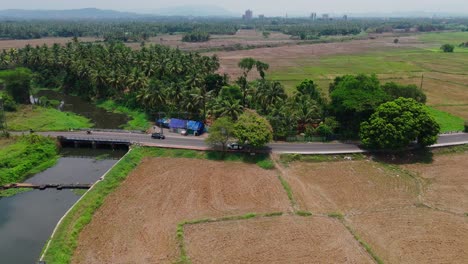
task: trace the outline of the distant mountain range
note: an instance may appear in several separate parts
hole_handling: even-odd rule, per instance
[[[0,18],[7,19],[23,19],[27,20],[32,19],[112,19],[131,18],[135,18],[141,16],[141,15],[135,13],[114,11],[112,10],[105,10],[93,8],[86,8],[82,9],[60,10],[30,10],[18,9],[0,10]]]
[[[152,13],[161,16],[182,16],[191,17],[189,16],[198,17],[240,17],[240,15],[229,11],[223,8],[217,6],[197,5],[187,5],[183,6],[170,7],[154,10],[150,12],[144,10],[138,11],[144,13]]]
[[[111,10],[105,10],[94,8],[75,9],[67,10],[34,10],[16,9],[0,10],[0,19],[22,19],[26,20],[37,19],[133,19],[147,17],[175,16],[194,17],[241,17],[222,8],[214,6],[180,6],[178,7],[165,8],[156,10],[135,10],[135,12],[123,12]]]
[[[21,20],[44,19],[72,20],[109,19],[134,19],[175,16],[182,17],[226,17],[224,18],[235,17],[240,18],[241,15],[229,11],[223,8],[215,6],[191,5],[179,6],[154,10],[148,9],[136,9],[131,12],[125,12],[92,8],[61,10],[34,10],[16,9],[0,10],[0,20]],[[434,16],[439,17],[451,17],[462,16],[467,17],[467,14],[459,13],[437,12],[391,12],[387,13],[348,13],[348,17],[430,17]],[[290,14],[290,17],[307,17],[308,14]],[[342,15],[330,13],[330,17],[341,17]]]

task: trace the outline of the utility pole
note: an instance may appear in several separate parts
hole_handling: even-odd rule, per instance
[[[162,121],[159,125],[160,129],[161,136],[163,133],[163,124]],[[163,112],[158,112],[158,117],[159,115],[158,121],[162,120],[161,119],[161,114],[165,114],[164,115],[166,114]]]
[[[423,88],[424,75],[423,73],[421,77],[420,89],[422,92]]]

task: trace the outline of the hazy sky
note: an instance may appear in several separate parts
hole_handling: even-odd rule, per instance
[[[101,8],[102,9],[152,11],[156,10],[160,8],[184,5],[215,5],[236,13],[240,13],[247,8],[253,9],[255,14],[278,15],[287,13],[294,14],[304,14],[312,12],[346,13],[412,11],[443,12],[447,12],[468,13],[468,0],[279,0],[196,0],[198,1],[189,0],[91,0],[0,0],[0,9],[20,8],[23,9],[65,9],[91,7]]]

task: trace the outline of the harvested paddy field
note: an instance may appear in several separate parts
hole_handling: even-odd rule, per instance
[[[78,246],[73,258],[73,263],[172,263],[177,260],[180,254],[176,237],[177,224],[183,221],[211,217],[219,217],[233,215],[240,215],[253,212],[260,213],[283,211],[291,211],[289,200],[278,179],[275,171],[263,170],[255,165],[233,162],[219,162],[196,159],[147,158],[135,169],[118,189],[106,198],[104,205],[100,208],[80,235]]]
[[[156,37],[151,38],[145,43],[150,44],[156,44],[168,46],[181,49],[182,50],[192,51],[216,49],[227,50],[231,49],[236,50],[236,49],[261,47],[270,46],[278,46],[302,42],[299,40],[291,39],[291,36],[278,32],[271,32],[267,39],[264,37],[261,31],[241,29],[237,31],[237,33],[233,35],[211,35],[209,41],[203,42],[183,42],[182,39],[183,35],[179,34],[171,35],[159,35]],[[140,48],[140,43],[132,43],[127,45],[133,48]]]
[[[270,64],[270,70],[273,74],[274,79],[282,80],[293,80],[297,76],[307,74],[307,67],[311,67],[316,66],[318,59],[333,55],[357,54],[372,51],[377,51],[385,49],[394,49],[398,50],[419,47],[424,47],[424,44],[414,36],[401,37],[398,46],[393,43],[394,36],[389,36],[383,35],[379,37],[377,36],[372,39],[360,40],[354,40],[342,42],[296,45],[248,50],[242,50],[227,52],[215,52],[220,59],[221,66],[220,72],[229,74],[234,77],[240,76],[242,72],[237,65],[242,58],[251,57]],[[326,74],[332,74],[335,72],[329,72]],[[280,78],[285,75],[286,78]],[[309,78],[315,77],[311,75]]]
[[[372,259],[340,222],[334,219],[322,217],[280,216],[278,217],[267,217],[235,221],[228,221],[190,225],[185,226],[185,236],[187,251],[192,263],[330,263],[373,263]]]
[[[362,239],[368,243],[379,257],[386,263],[465,263],[468,258],[468,224],[467,217],[459,216],[448,213],[433,210],[425,208],[408,208],[399,210],[380,212],[351,216],[348,220]]]
[[[416,164],[403,166],[406,169],[416,173],[420,177],[426,180],[428,183],[421,197],[422,201],[425,204],[431,207],[445,210],[462,215],[468,212],[468,154],[435,155],[433,163],[429,164]]]
[[[314,163],[294,162],[286,169],[284,177],[289,183],[293,191],[293,195],[301,209],[325,214],[333,212],[339,212],[348,214],[359,213],[377,210],[386,210],[410,206],[417,202],[419,190],[418,182],[407,174],[392,170],[372,161],[364,160],[352,161],[320,162]]]

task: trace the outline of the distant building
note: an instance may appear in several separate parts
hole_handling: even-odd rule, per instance
[[[251,20],[253,17],[253,11],[249,9],[250,10],[246,10],[244,15],[241,17],[245,20]]]
[[[344,15],[343,18],[344,20],[348,20],[348,16],[346,15]]]
[[[259,14],[259,19],[263,20],[264,18],[265,20],[265,15],[261,14],[260,16]]]
[[[329,14],[322,14],[322,19],[325,20],[329,20]]]
[[[310,19],[312,20],[316,20],[317,18],[317,13],[313,12],[312,14],[311,12]]]

